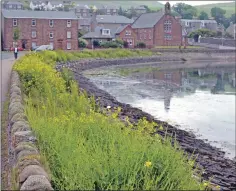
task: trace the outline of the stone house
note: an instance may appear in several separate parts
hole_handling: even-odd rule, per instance
[[[236,24],[233,24],[231,21],[230,25],[226,30],[227,34],[228,33],[233,37],[234,37],[235,40],[236,34]]]
[[[137,38],[136,34],[132,28],[131,24],[130,24],[123,26],[119,27],[115,33],[115,37],[127,42],[128,46],[128,48],[134,48],[136,43]]]
[[[77,5],[75,8],[75,13],[78,18],[82,18],[80,17],[85,18],[90,18],[91,16],[90,8],[86,5]]]
[[[23,10],[24,8],[24,4],[20,1],[5,1],[4,3],[3,1],[2,7],[3,9],[12,10]]]
[[[136,46],[138,42],[144,42],[148,48],[151,48],[157,46],[173,46],[180,45],[183,43],[182,34],[182,28],[179,20],[172,16],[171,16],[170,12],[170,8],[167,9],[167,3],[165,12],[161,11],[154,13],[146,13],[139,16],[133,23],[129,29],[130,30],[132,35],[134,33],[133,37],[135,37],[134,41],[135,45],[133,46]],[[120,33],[118,38],[125,39],[127,35],[126,32],[124,33]]]
[[[4,43],[4,49],[8,49],[14,45],[13,40],[14,29],[18,28],[20,32],[20,37],[17,43],[19,47],[26,49],[30,49],[33,47],[43,45],[52,45],[56,49],[70,50],[74,50],[78,49],[78,20],[76,16],[73,12],[42,11],[16,10],[2,10],[2,31]]]
[[[186,29],[187,33],[189,33],[196,30],[201,29],[208,29],[215,32],[217,31],[217,22],[214,20],[197,20],[193,19],[195,20],[185,19],[181,19],[181,23],[182,27],[183,27]]]
[[[97,8],[97,11],[100,12],[101,12],[105,15],[118,15],[118,7],[116,6],[110,6],[104,5],[102,6]]]

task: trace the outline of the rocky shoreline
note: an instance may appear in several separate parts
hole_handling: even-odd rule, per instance
[[[84,70],[96,68],[104,66],[120,65],[128,63],[130,64],[141,63],[146,63],[162,61],[179,61],[178,67],[183,64],[182,60],[179,58],[170,57],[166,58],[162,57],[153,57],[144,58],[129,58],[121,59],[101,60],[103,59],[95,60],[87,60],[64,63],[65,64],[59,63],[56,68],[59,70],[64,67],[70,68],[74,73],[76,82],[78,81],[79,86],[82,90],[86,90],[89,96],[94,95],[96,99],[97,103],[100,107],[105,108],[108,106],[111,106],[111,108],[118,107],[122,108],[121,112],[119,116],[122,121],[127,115],[131,122],[135,123],[141,118],[146,117],[150,121],[154,121],[159,124],[163,125],[164,129],[167,129],[168,135],[173,133],[176,137],[176,139],[183,150],[190,155],[194,152],[198,156],[196,160],[197,164],[200,169],[204,169],[204,172],[201,177],[205,180],[211,180],[211,183],[221,186],[221,190],[236,190],[236,162],[224,157],[224,152],[217,148],[210,145],[202,140],[198,139],[192,134],[186,131],[177,128],[165,122],[153,119],[155,118],[149,114],[144,112],[139,109],[131,107],[130,105],[118,102],[113,96],[95,86],[91,81],[82,74]],[[157,133],[164,137],[165,131],[157,131]]]

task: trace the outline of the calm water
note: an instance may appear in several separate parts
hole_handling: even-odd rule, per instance
[[[193,132],[199,138],[203,139],[213,145],[223,149],[226,153],[226,156],[232,158],[235,156],[235,68],[231,68],[183,69],[159,70],[155,65],[149,66],[131,66],[127,65],[118,67],[102,68],[85,72],[86,76],[100,88],[106,91],[117,98],[118,101],[129,104],[151,114],[156,118],[177,126],[182,129]]]

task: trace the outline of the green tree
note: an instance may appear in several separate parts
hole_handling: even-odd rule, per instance
[[[224,16],[226,12],[227,11],[218,7],[215,7],[211,9],[211,16],[214,17],[217,23],[220,24],[220,23],[223,24],[223,20],[225,19],[225,16]]]
[[[121,6],[120,6],[118,11],[118,15],[123,15],[123,10]]]
[[[230,22],[235,23],[236,23],[236,14],[234,14],[236,13],[232,14],[230,18],[229,17],[230,21]]]
[[[20,35],[20,31],[18,27],[16,27],[15,29],[14,27],[13,34],[13,39],[16,43],[19,39]]]
[[[190,5],[188,5],[184,3],[178,3],[173,6],[173,10],[179,14],[184,19],[191,19],[195,16],[197,15],[197,9],[194,7]]]
[[[206,12],[202,11],[199,16],[200,21],[201,20],[205,20],[209,19],[208,14]]]

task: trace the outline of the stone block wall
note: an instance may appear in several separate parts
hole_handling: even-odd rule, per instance
[[[12,168],[12,173],[11,177],[14,181],[17,190],[53,190],[50,181],[50,175],[45,169],[42,163],[42,157],[40,156],[38,148],[36,146],[36,138],[31,130],[30,125],[25,114],[24,104],[23,106],[22,92],[20,86],[20,80],[19,76],[17,72],[13,71],[11,78],[10,96],[9,115],[8,133],[9,149],[9,161]]]

